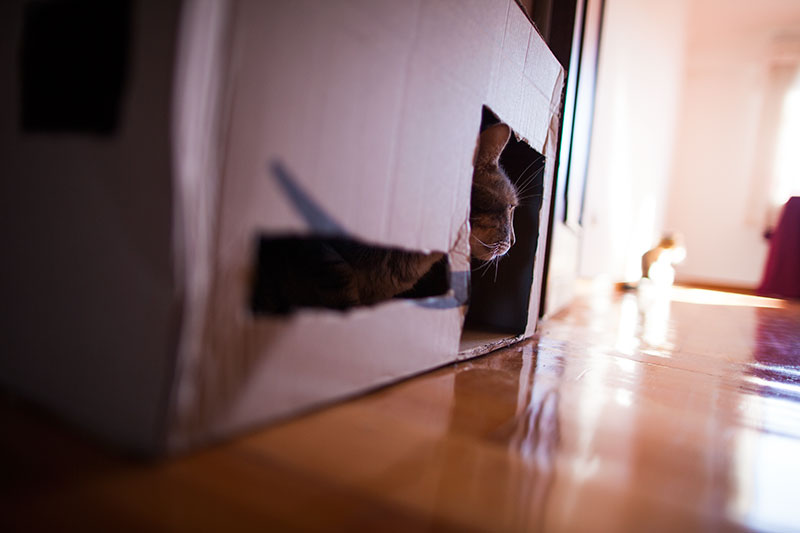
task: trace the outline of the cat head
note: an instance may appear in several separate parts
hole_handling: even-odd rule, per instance
[[[513,223],[514,210],[518,204],[517,190],[499,164],[500,156],[511,135],[511,129],[507,124],[499,123],[488,128],[480,134],[475,161],[471,199],[470,222],[471,226],[470,243],[472,257],[485,261],[493,260],[505,254],[515,242]]]

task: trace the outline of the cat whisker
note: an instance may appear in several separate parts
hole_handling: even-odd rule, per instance
[[[497,251],[502,245],[502,243],[500,242],[496,242],[491,244],[487,243],[486,243],[477,237],[474,237],[478,242],[493,252]]]
[[[533,160],[520,174],[517,180],[515,181],[518,183],[521,181],[523,176],[527,173],[530,168],[542,159],[543,159],[543,155],[538,158]],[[542,169],[537,169],[533,174],[535,175],[536,173],[541,171],[544,167],[540,168]]]
[[[519,182],[525,174],[538,160],[534,160],[521,172],[516,182]]]
[[[523,174],[535,164],[544,159],[544,155],[538,155],[525,169],[521,174],[522,175]]]
[[[543,176],[543,169],[542,169],[536,173],[529,178],[522,184],[516,187],[518,196],[520,194],[524,194],[530,187],[534,186],[534,187],[538,185],[537,181]]]
[[[517,191],[517,197],[520,198],[532,192],[538,191],[542,189],[541,183],[535,183],[521,190]]]
[[[519,177],[514,184],[520,184],[519,186],[527,180],[534,178],[542,173],[545,167],[540,167],[532,172],[531,174],[526,176],[527,169],[521,173]]]
[[[519,205],[520,204],[521,204],[527,200],[534,198],[538,198],[542,196],[541,192],[540,194],[535,194],[522,197],[518,198]]]
[[[475,269],[474,273],[480,273],[482,278],[488,270],[491,265],[491,261],[487,261],[479,267]]]
[[[517,185],[514,186],[518,194],[528,189],[531,185],[537,178],[535,175],[528,178],[521,182]]]

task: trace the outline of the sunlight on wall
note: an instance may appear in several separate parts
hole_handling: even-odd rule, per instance
[[[783,104],[781,123],[778,136],[775,159],[775,184],[772,194],[772,201],[775,206],[781,206],[792,196],[800,195],[800,151],[798,147],[800,143],[800,73],[798,73],[792,87],[786,95]]]
[[[775,64],[781,89],[791,85],[793,72],[786,63],[800,61],[800,2],[776,0],[754,3],[747,0],[606,0],[597,84],[595,115],[588,169],[579,270],[580,276],[631,282],[638,278],[640,255],[653,246],[663,231],[679,231],[684,235],[688,258],[675,270],[678,281],[756,288],[760,279],[769,244],[763,235],[774,210],[769,203],[783,204],[789,195],[800,194],[800,80],[785,103],[781,149],[775,153],[781,97],[773,94]],[[765,109],[772,118],[765,122]],[[773,191],[773,182],[781,184]]]
[[[641,256],[657,242],[663,227],[664,209],[680,96],[680,75],[683,70],[687,0],[667,2],[656,0],[606,0],[598,77],[596,107],[588,169],[583,233],[579,272],[584,277],[606,276],[614,280],[635,281],[641,274]]]

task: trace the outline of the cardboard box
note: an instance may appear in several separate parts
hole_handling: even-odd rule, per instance
[[[46,130],[4,125],[2,141],[15,186],[6,192],[23,201],[3,215],[5,248],[26,247],[7,267],[3,282],[19,309],[3,320],[11,332],[0,356],[1,383],[130,448],[147,453],[184,449],[463,358],[474,356],[533,334],[536,324],[563,71],[515,1],[291,2],[189,0],[180,4],[137,3],[128,13],[132,34],[117,127],[111,134],[81,131],[68,123],[59,137]],[[304,309],[288,315],[256,314],[251,304],[261,241],[290,236],[345,237],[376,246],[448,254],[448,288],[443,296],[389,301],[348,310]],[[521,156],[509,156],[509,167],[544,163],[535,200],[516,212],[517,243],[497,271],[497,283],[473,275],[471,323],[495,330],[462,329],[470,287],[468,224],[473,155],[482,117],[494,115],[512,127]],[[4,32],[24,40],[32,19],[19,3],[4,7]],[[68,193],[38,204],[44,183],[69,179]],[[14,89],[3,86],[2,105],[20,112]],[[36,242],[21,242],[8,227],[32,228]],[[13,47],[4,40],[2,53],[14,67]],[[58,267],[58,275],[34,266],[43,262]]]

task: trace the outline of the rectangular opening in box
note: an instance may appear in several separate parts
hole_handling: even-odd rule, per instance
[[[470,351],[483,346],[486,351],[507,342],[524,333],[527,323],[539,229],[540,212],[542,201],[545,158],[513,133],[500,156],[500,165],[516,188],[518,204],[513,213],[513,226],[515,241],[506,254],[488,263],[475,259],[473,253],[472,266],[470,302],[461,341],[461,352]],[[501,121],[484,105],[480,131],[484,131]]]
[[[21,128],[27,132],[82,132],[103,135],[111,135],[118,125],[125,81],[129,61],[130,35],[132,23],[132,1],[120,0],[111,2],[66,0],[26,2],[23,11],[24,22],[20,50],[20,92]]]
[[[287,314],[302,308],[323,308],[341,310],[375,304],[394,298],[413,299],[417,300],[444,296],[450,289],[450,272],[447,254],[427,253],[375,246],[344,237],[263,237],[258,238],[254,284],[251,299],[251,309],[256,314]]]
[[[470,219],[471,272],[453,272],[446,254],[441,252],[427,253],[377,246],[355,240],[318,205],[281,164],[275,161],[268,170],[317,235],[307,237],[283,235],[261,235],[256,239],[255,272],[249,305],[256,315],[287,314],[303,308],[323,308],[341,310],[375,304],[394,298],[414,299],[426,307],[449,308],[460,306],[468,299],[469,305],[459,351],[476,355],[516,340],[527,328],[543,191],[544,157],[521,139],[484,106],[473,176]],[[507,223],[488,224],[482,217],[496,209],[500,212],[512,208]],[[485,236],[488,226],[505,227],[505,246]],[[490,165],[484,152],[487,145],[497,146]],[[501,138],[501,143],[487,143],[486,135]],[[494,186],[506,189],[494,199]],[[485,180],[485,168],[496,169],[488,172],[494,179]]]

